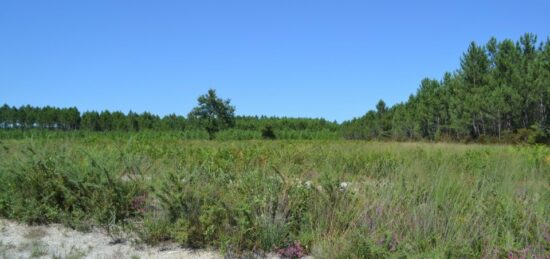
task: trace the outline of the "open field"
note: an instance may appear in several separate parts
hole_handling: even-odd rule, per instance
[[[387,257],[488,257],[537,256],[543,258],[550,255],[550,149],[542,146],[497,146],[417,143],[392,143],[340,141],[184,141],[171,138],[113,138],[96,135],[92,137],[72,138],[0,140],[0,215],[5,218],[32,224],[59,223],[83,231],[98,227],[106,229],[113,238],[122,237],[152,245],[174,242],[189,248],[213,248],[225,253],[235,254],[268,251],[291,256],[306,254],[321,258]]]

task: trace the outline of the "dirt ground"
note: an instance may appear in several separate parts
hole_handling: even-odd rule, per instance
[[[223,258],[222,255],[214,251],[208,251],[202,250],[196,251],[182,248],[172,245],[157,247],[138,246],[134,245],[129,242],[119,241],[117,242],[103,231],[99,230],[95,230],[85,233],[66,228],[60,225],[36,226],[30,226],[13,222],[8,220],[0,219],[0,258],[66,258],[70,259],[83,258],[132,258],[197,258],[202,259]]]

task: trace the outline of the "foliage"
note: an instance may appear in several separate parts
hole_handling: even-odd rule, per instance
[[[527,33],[516,42],[506,39],[500,42],[493,38],[483,46],[472,42],[460,60],[460,68],[454,73],[446,73],[441,81],[430,79],[423,79],[416,94],[411,96],[407,101],[387,108],[381,100],[376,107],[376,111],[370,111],[363,116],[343,123],[341,128],[346,139],[376,139],[415,140],[424,139],[434,141],[446,140],[488,142],[513,142],[518,139],[523,139],[523,142],[543,142],[548,131],[550,115],[548,108],[550,104],[550,38],[536,47],[537,39],[535,35]],[[522,135],[532,130],[539,135],[533,139],[523,138]]]
[[[276,139],[276,136],[272,126],[270,125],[266,125],[262,130],[262,138],[265,139],[272,139],[270,140]]]
[[[98,224],[114,224],[129,225],[143,241],[153,244],[172,240],[188,247],[206,247],[219,248],[228,253],[273,251],[292,256],[302,253],[324,258],[405,257],[431,258],[448,257],[504,257],[510,254],[541,257],[549,254],[550,220],[549,200],[550,150],[544,146],[491,146],[448,144],[397,143],[369,143],[349,141],[206,141],[184,140],[152,131],[148,136],[105,134],[71,138],[42,138],[1,141],[0,146],[0,212],[1,216],[38,223],[60,222],[73,226],[82,227]]]
[[[79,227],[92,223],[105,225],[120,223],[129,218],[134,217],[140,214],[140,210],[138,197],[146,192],[138,174],[132,174],[117,175],[104,166],[105,159],[97,160],[83,152],[67,153],[64,149],[54,148],[41,151],[31,143],[22,147],[20,152],[9,160],[1,160],[2,167],[6,169],[1,171],[0,179],[2,183],[0,195],[0,215],[30,223],[39,223],[60,222],[75,227]]]
[[[0,107],[0,128],[9,130],[20,129],[27,131],[31,129],[105,131],[129,132],[152,131],[184,131],[186,138],[200,138],[200,131],[206,132],[209,139],[231,140],[272,139],[275,135],[279,139],[355,139],[413,141],[417,140],[492,143],[548,143],[550,134],[550,113],[548,108],[550,104],[550,39],[538,44],[536,35],[526,33],[516,42],[509,39],[499,41],[493,37],[484,45],[472,42],[460,59],[460,67],[455,73],[445,73],[440,81],[427,78],[422,80],[416,94],[410,95],[407,101],[388,107],[382,99],[376,105],[375,110],[368,111],[364,116],[340,124],[320,118],[296,118],[257,116],[234,116],[235,108],[229,101],[218,98],[214,89],[198,98],[199,105],[192,110],[187,117],[173,114],[162,117],[146,112],[139,114],[131,111],[127,114],[117,111],[87,111],[81,114],[76,108],[34,107],[30,106],[11,107],[6,104]],[[18,135],[13,133],[0,132],[1,135]]]
[[[0,139],[7,139],[31,137],[65,138],[86,137],[93,135],[89,132],[97,132],[97,135],[120,136],[148,136],[169,135],[174,138],[189,139],[208,139],[212,137],[221,140],[239,140],[262,139],[262,130],[270,126],[279,139],[340,139],[340,126],[335,122],[329,122],[323,119],[255,116],[235,116],[234,127],[221,130],[214,135],[208,133],[202,124],[193,119],[188,120],[184,117],[173,114],[162,117],[146,112],[138,114],[131,111],[127,114],[117,111],[111,112],[106,110],[101,112],[91,111],[83,112],[82,117],[76,108],[69,108],[73,113],[73,124],[58,120],[66,109],[53,108],[47,107],[43,108],[28,106],[18,108],[5,105],[0,108],[0,135]],[[45,117],[46,113],[53,116]],[[39,120],[30,118],[43,118]]]
[[[188,115],[189,120],[201,126],[209,133],[210,139],[214,139],[215,133],[221,130],[233,127],[235,123],[234,117],[235,107],[231,105],[229,99],[225,100],[218,98],[214,89],[210,89],[207,94],[203,95],[198,98],[198,106],[194,108]]]

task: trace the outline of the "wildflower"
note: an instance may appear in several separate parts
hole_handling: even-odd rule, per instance
[[[341,182],[340,185],[340,191],[344,191],[347,190],[347,189],[349,185],[349,183],[345,182]]]
[[[299,241],[295,241],[294,243],[285,248],[283,248],[279,249],[278,253],[280,257],[287,258],[301,258],[305,256],[305,252]]]

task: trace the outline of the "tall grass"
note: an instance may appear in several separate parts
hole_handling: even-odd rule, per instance
[[[493,146],[444,144],[391,143],[340,141],[187,141],[170,138],[97,138],[65,139],[4,140],[0,145],[0,214],[6,217],[38,223],[55,222],[89,224],[113,224],[130,225],[143,241],[154,244],[169,239],[189,248],[215,247],[227,252],[258,251],[281,251],[283,255],[292,248],[323,258],[404,257],[481,257],[550,256],[550,151],[547,147]]]

